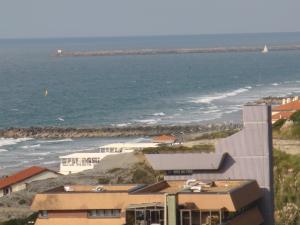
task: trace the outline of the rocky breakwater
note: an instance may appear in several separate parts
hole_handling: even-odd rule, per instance
[[[0,130],[0,137],[9,138],[39,138],[43,139],[68,138],[81,138],[104,137],[122,137],[145,136],[151,136],[163,134],[172,134],[177,135],[182,134],[203,133],[213,131],[223,131],[227,130],[240,128],[242,124],[235,124],[219,123],[217,124],[193,125],[179,125],[173,126],[169,125],[149,126],[139,126],[117,127],[86,128],[72,128],[50,127],[41,127],[19,128],[12,128],[4,129]]]

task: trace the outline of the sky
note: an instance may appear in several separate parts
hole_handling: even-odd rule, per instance
[[[18,38],[83,37],[120,36],[178,35],[199,34],[234,33],[291,32],[300,31],[300,0],[294,0],[0,0],[0,38]]]

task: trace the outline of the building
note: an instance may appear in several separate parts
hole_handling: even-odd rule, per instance
[[[165,144],[172,145],[176,143],[177,139],[175,136],[171,135],[159,135],[161,136],[157,136],[152,139],[152,140],[154,143]]]
[[[222,139],[216,144],[214,153],[188,154],[150,154],[146,156],[151,166],[156,170],[165,171],[165,180],[171,181],[174,180],[183,180],[194,179],[198,180],[237,179],[247,179],[256,180],[264,194],[260,204],[260,209],[263,214],[266,225],[274,224],[273,182],[272,165],[272,137],[271,114],[271,107],[266,105],[245,105],[243,111],[243,118],[244,126],[242,130],[232,136]]]
[[[99,152],[95,153],[77,153],[71,154],[64,156],[59,157],[60,159],[60,173],[65,175],[74,173],[78,173],[86,170],[93,169],[95,165],[99,164],[102,159],[107,156],[111,155],[124,153],[128,153],[141,150],[145,148],[150,148],[157,147],[157,144],[153,143],[113,143],[115,144],[110,144],[100,147]]]
[[[37,194],[34,199],[32,206],[32,210],[39,211],[39,216],[35,225],[63,225],[67,224],[78,225],[91,225],[95,224],[108,225],[146,225],[157,224],[161,225],[165,224],[170,225],[215,225],[219,224],[238,225],[257,225],[262,224],[263,218],[257,206],[257,201],[264,195],[255,180],[218,180],[208,183],[201,183],[193,181],[164,181],[145,186],[141,185],[100,186],[96,187],[90,186],[70,186],[53,190],[42,194]]]
[[[5,177],[1,179],[0,180],[0,197],[11,194],[13,192],[15,192],[23,190],[27,188],[27,184],[28,184],[34,181],[43,180],[51,178],[54,178],[59,176],[59,174],[53,171],[46,168],[33,166],[33,167],[28,168],[10,176]]]
[[[295,98],[291,98],[283,99],[282,104],[283,105],[276,106],[272,108],[272,123],[275,123],[277,120],[282,119],[290,119],[291,115],[297,111],[299,111],[300,109],[300,101],[298,97],[293,97]]]
[[[272,164],[271,107],[264,105],[246,105],[243,112],[244,127],[241,131],[227,138],[223,139],[217,144],[215,153],[211,154],[154,154],[146,155],[147,159],[154,169],[166,172],[164,181],[149,185],[91,186],[81,186],[77,185],[58,188],[35,196],[31,209],[40,213],[35,225],[67,224],[78,225],[84,224],[119,225],[151,225],[155,224],[166,225],[259,225],[274,225]]]

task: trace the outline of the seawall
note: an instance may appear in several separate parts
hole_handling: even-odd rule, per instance
[[[220,53],[237,52],[235,53],[244,52],[261,52],[264,47],[258,46],[250,46],[248,47],[228,47],[206,48],[185,48],[163,49],[143,49],[121,50],[110,50],[88,51],[68,51],[58,50],[55,56],[63,57],[90,56],[115,56],[138,55],[148,55],[171,54],[189,54],[212,53]],[[275,46],[269,46],[269,51],[285,51],[300,50],[300,45],[284,45],[280,46],[279,45]]]
[[[60,138],[78,138],[109,137],[124,137],[147,136],[151,136],[163,134],[173,134],[177,135],[182,134],[203,133],[213,131],[221,131],[235,129],[240,128],[242,124],[208,124],[206,125],[195,125],[161,126],[141,126],[119,127],[86,128],[73,128],[51,127],[40,127],[18,128],[12,128],[4,129],[0,130],[0,137],[9,138],[42,138],[40,139],[47,138],[51,139]]]

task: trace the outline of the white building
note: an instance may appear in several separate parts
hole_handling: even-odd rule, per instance
[[[86,170],[93,169],[95,165],[99,164],[102,159],[107,156],[117,154],[128,153],[141,150],[145,148],[151,148],[159,146],[157,143],[113,143],[115,144],[110,144],[100,147],[98,153],[76,153],[60,157],[60,173],[65,175],[74,173],[78,173]]]

